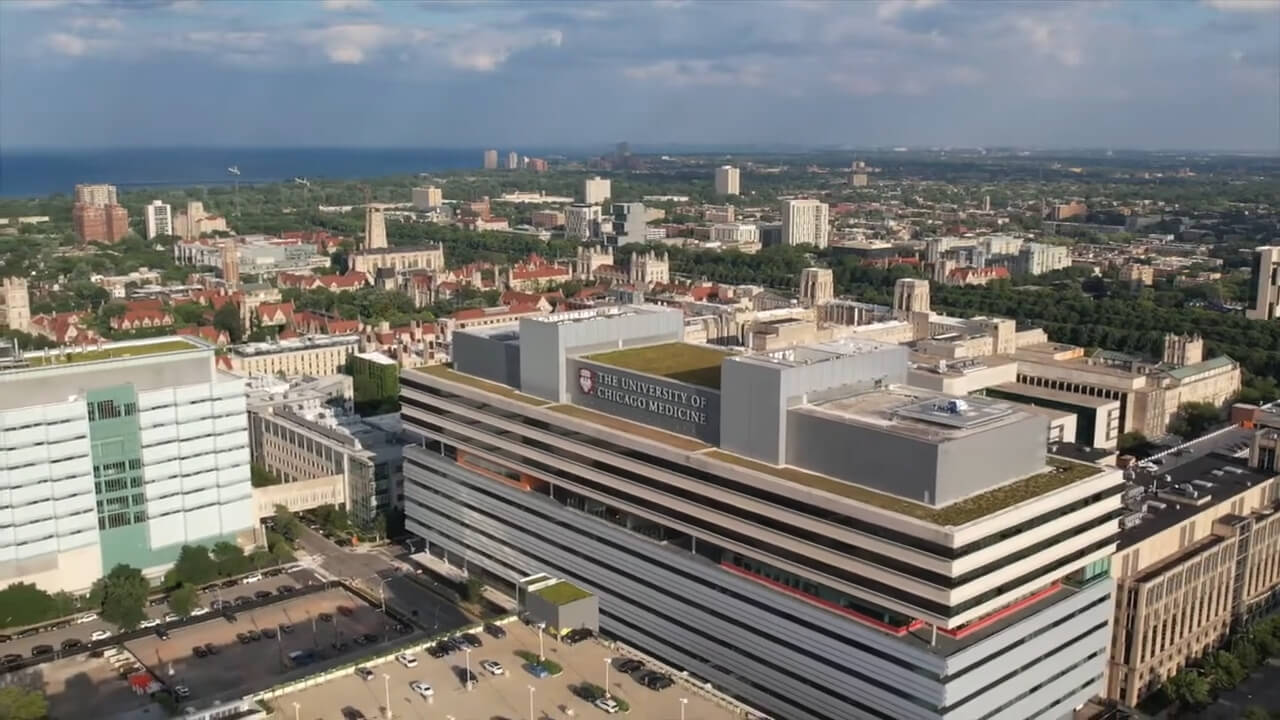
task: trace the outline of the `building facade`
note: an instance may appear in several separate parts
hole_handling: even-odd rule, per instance
[[[738,168],[726,165],[717,168],[715,172],[714,185],[716,195],[721,196],[740,195],[740,172]]]
[[[611,182],[609,179],[596,176],[584,180],[583,189],[583,203],[587,205],[603,205],[611,196]]]
[[[1264,246],[1255,249],[1252,270],[1253,296],[1252,306],[1245,310],[1246,317],[1257,320],[1274,320],[1280,317],[1280,246]]]
[[[232,347],[229,352],[231,366],[234,371],[247,375],[268,375],[295,377],[304,375],[323,376],[341,372],[349,356],[359,350],[359,335],[306,336],[293,340],[245,344]]]
[[[736,249],[746,252],[757,252],[761,247],[758,227],[751,223],[717,223],[711,227],[710,238],[711,242],[718,243],[726,249]]]
[[[483,157],[483,168],[487,170],[494,170],[498,168],[498,151],[495,149],[484,150]]]
[[[0,278],[0,327],[23,332],[31,332],[30,297],[27,283],[25,278],[17,277]]]
[[[158,235],[174,235],[173,220],[171,206],[159,200],[154,200],[144,208],[146,233],[146,237],[149,241]]]
[[[782,242],[787,245],[810,244],[823,249],[828,245],[829,227],[829,209],[826,204],[812,199],[794,199],[785,201],[782,206]]]
[[[0,507],[0,583],[31,582],[45,590],[81,592],[121,562],[143,570],[150,578],[162,574],[175,560],[182,545],[245,541],[254,528],[243,379],[216,372],[213,346],[190,338],[158,338],[113,344],[83,353],[26,355],[27,367],[0,371],[0,445],[4,448],[0,484],[6,489]]]
[[[644,243],[648,241],[646,219],[646,212],[643,203],[634,202],[632,203],[613,203],[612,208],[612,232],[606,238],[608,244],[618,246],[633,243]]]
[[[75,201],[72,207],[73,232],[84,242],[114,243],[120,240],[129,230],[127,211],[118,203],[117,190],[114,185],[100,184],[82,184],[75,186]]]
[[[424,187],[415,187],[412,191],[411,199],[415,209],[425,211],[437,208],[443,205],[443,194],[440,188],[433,186],[426,186]]]
[[[350,255],[350,271],[363,273],[373,276],[379,268],[388,268],[400,273],[416,270],[442,271],[445,267],[443,246],[439,245],[421,247],[405,248],[386,248],[357,252]]]
[[[833,274],[830,268],[811,267],[801,270],[799,294],[801,302],[805,307],[815,307],[831,301],[834,297],[834,283]]]
[[[1044,456],[1048,421],[998,402],[961,402],[904,387],[906,349],[874,343],[829,343],[746,357],[682,343],[683,313],[638,305],[521,319],[518,328],[454,334],[454,366],[402,374],[402,417],[423,444],[405,449],[408,530],[426,539],[429,551],[484,572],[494,586],[545,572],[597,594],[602,631],[698,676],[778,717],[835,720],[878,717],[887,720],[1062,718],[1102,689],[1113,599],[1107,561],[1115,547],[1120,472]],[[662,375],[667,359],[679,357],[683,371]]]

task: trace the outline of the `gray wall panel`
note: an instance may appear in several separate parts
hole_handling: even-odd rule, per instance
[[[1041,471],[1045,465],[1045,449],[1048,439],[1048,420],[1044,416],[1027,414],[1021,421],[981,431],[943,443],[939,455],[938,503],[949,503],[990,489],[993,479],[1019,478]]]
[[[803,412],[787,412],[789,441],[787,455],[792,464],[930,505],[936,489],[938,445],[902,436],[870,431],[853,425]]]

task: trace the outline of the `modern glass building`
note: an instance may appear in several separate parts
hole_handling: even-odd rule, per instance
[[[400,394],[405,428],[422,439],[404,452],[407,527],[427,541],[429,551],[508,583],[539,573],[562,577],[598,595],[601,630],[703,678],[778,718],[841,720],[853,718],[981,720],[1065,717],[1102,688],[1113,603],[1108,561],[1116,545],[1122,483],[1119,471],[1046,456],[1047,421],[1007,403],[981,398],[952,398],[905,385],[907,348],[870,342],[824,343],[750,356],[682,342],[682,313],[652,306],[633,306],[524,318],[516,325],[455,333],[453,366],[403,371]]]
[[[215,371],[214,347],[192,337],[169,337],[117,343],[8,358],[0,368],[0,585],[28,581],[48,591],[81,591],[119,562],[140,568],[150,575],[162,573],[175,560],[181,545],[236,541],[253,527],[244,380]]]

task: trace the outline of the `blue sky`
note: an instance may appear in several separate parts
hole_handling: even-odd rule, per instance
[[[642,145],[765,143],[875,145],[1013,145],[1280,150],[1280,3],[1276,0],[1113,0],[1109,2],[981,2],[969,0],[789,1],[678,0],[543,2],[372,2],[364,0],[3,0],[0,4],[0,145],[6,148],[227,145],[476,147],[601,144],[623,139]]]

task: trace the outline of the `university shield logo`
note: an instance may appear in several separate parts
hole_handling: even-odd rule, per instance
[[[578,381],[581,389],[585,394],[592,394],[595,387],[595,377],[593,372],[587,368],[580,368]]]

